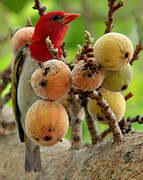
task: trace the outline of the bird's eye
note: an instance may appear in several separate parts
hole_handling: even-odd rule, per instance
[[[56,15],[52,17],[52,20],[56,21],[59,20],[59,16]]]
[[[62,19],[63,17],[62,16],[54,15],[52,18],[53,21],[58,21]]]

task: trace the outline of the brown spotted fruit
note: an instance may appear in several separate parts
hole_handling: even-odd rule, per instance
[[[102,66],[96,63],[96,61],[91,60],[87,62],[84,62],[84,60],[80,60],[80,62],[74,66],[73,70],[72,71],[72,82],[73,86],[83,91],[91,91],[97,88],[102,84],[104,77],[104,72]]]
[[[115,92],[121,92],[127,89],[131,82],[133,75],[132,68],[130,64],[127,64],[127,65],[123,67],[120,71],[105,71],[105,77],[102,85],[105,89]]]
[[[126,107],[126,103],[123,95],[119,92],[113,92],[103,89],[102,88],[101,92],[105,100],[106,100],[114,114],[115,114],[116,117],[118,122],[122,119],[125,113]],[[90,98],[89,97],[88,104],[88,111],[91,116],[93,119],[98,121],[104,124],[107,124],[108,122],[108,121],[102,111],[100,106],[97,103],[97,101]]]
[[[133,56],[133,46],[131,40],[126,36],[120,33],[113,32],[105,34],[101,37],[95,42],[93,50],[94,50],[94,56],[97,62],[103,66],[106,70],[113,71],[117,71],[130,62]]]
[[[30,107],[26,115],[25,126],[26,133],[32,141],[36,143],[37,144],[47,146],[51,146],[59,142],[65,135],[68,129],[69,125],[69,123],[68,116],[63,106],[57,102],[55,101],[38,100]]]
[[[12,38],[11,43],[12,50],[15,56],[16,54],[17,56],[18,51],[25,46],[25,44],[29,43],[29,42],[31,39],[33,35],[34,31],[34,27],[26,27],[19,29],[14,35]]]
[[[71,72],[68,66],[63,62],[59,60],[53,59],[44,63],[42,68],[36,70],[32,75],[31,80],[31,84],[33,89],[37,95],[38,96],[45,99],[52,100],[56,100],[60,98],[66,94],[70,89],[71,85]]]

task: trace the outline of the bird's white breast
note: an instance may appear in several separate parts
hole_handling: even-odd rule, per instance
[[[22,69],[22,70],[19,81],[18,88],[17,98],[18,100],[18,104],[21,116],[20,119],[22,123],[23,129],[25,126],[25,117],[27,112],[30,107],[35,101],[39,99],[36,95],[31,86],[31,84],[30,82],[32,73],[38,68],[39,68],[39,65],[36,60],[35,60],[30,57],[30,53],[28,48],[25,53],[26,53],[26,55]]]

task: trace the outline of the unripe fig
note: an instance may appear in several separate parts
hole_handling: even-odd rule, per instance
[[[105,73],[105,77],[102,85],[105,89],[115,92],[120,92],[126,90],[131,82],[133,76],[132,69],[131,65],[129,64],[127,64],[127,65],[123,67],[120,71],[106,71]]]
[[[94,45],[94,56],[97,62],[103,66],[106,70],[114,71],[118,71],[119,70],[128,63],[130,62],[133,56],[133,47],[132,43],[128,37],[124,35],[119,33],[112,32],[104,35],[97,40]]]
[[[34,31],[34,27],[25,27],[21,29],[16,32],[12,38],[11,42],[12,50],[15,56],[16,54],[17,56],[18,51],[26,45],[24,44],[27,44],[31,39],[33,35]]]
[[[59,142],[65,135],[68,129],[69,123],[68,116],[63,106],[58,103],[59,102],[54,101],[38,100],[30,107],[26,115],[25,126],[26,133],[32,141],[36,143],[37,144],[47,146],[51,146]]]
[[[108,91],[109,90],[102,89],[102,91],[101,91],[103,96],[109,105],[116,117],[118,122],[122,119],[125,113],[126,105],[126,103],[124,97],[121,93]],[[105,116],[101,110],[101,108],[97,103],[97,101],[90,98],[89,97],[88,106],[88,111],[92,118],[95,120],[99,121],[104,124],[107,124],[108,121]]]
[[[33,89],[37,95],[37,96],[50,100],[56,100],[60,98],[66,94],[70,89],[71,85],[71,72],[68,66],[63,62],[58,60],[53,59],[44,63],[42,68],[36,70],[32,75],[31,80],[31,84]]]
[[[91,91],[99,87],[102,83],[104,78],[104,74],[102,66],[98,64],[94,61],[85,62],[82,60],[80,60],[80,62],[74,66],[73,70],[72,71],[72,84],[77,88],[81,89],[83,91]]]

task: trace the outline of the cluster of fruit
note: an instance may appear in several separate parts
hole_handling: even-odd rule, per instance
[[[81,59],[78,63],[76,63],[71,73],[70,69],[64,62],[59,60],[53,59],[48,61],[44,63],[33,73],[30,81],[33,89],[36,94],[40,99],[33,104],[29,109],[26,115],[25,124],[25,129],[27,133],[31,140],[38,144],[48,146],[53,145],[59,142],[64,136],[68,130],[69,122],[68,116],[66,111],[62,104],[61,98],[66,99],[67,104],[67,95],[72,85],[76,88],[80,89],[85,92],[94,90],[102,86],[99,90],[108,103],[110,107],[115,114],[118,121],[120,121],[124,115],[126,107],[125,99],[122,93],[129,85],[132,79],[132,70],[130,64],[133,54],[133,47],[131,41],[125,36],[119,33],[108,33],[99,38],[94,45],[93,50],[94,54],[94,58],[90,58],[86,61]],[[12,40],[12,44],[13,54],[16,56],[20,48],[24,47],[25,44],[28,43],[34,31],[34,27],[28,27],[20,30],[15,34]],[[106,117],[104,115],[100,107],[96,101],[89,98],[88,105],[88,110],[93,119],[97,120],[103,123],[107,123]],[[23,38],[21,37],[27,37],[27,39]],[[14,62],[12,62],[13,67]]]
[[[100,91],[112,110],[115,114],[118,121],[120,121],[124,115],[126,107],[125,99],[122,92],[127,89],[132,79],[132,69],[130,64],[129,64],[133,56],[133,47],[131,42],[125,35],[118,33],[109,33],[104,35],[97,40],[93,46],[94,58],[85,60],[80,60],[75,66],[72,73],[72,79],[73,85],[77,88],[81,89],[83,91],[91,91],[98,88],[102,86],[99,91]],[[88,105],[88,110],[92,118],[106,124],[107,120],[102,111],[96,100],[89,98]]]

